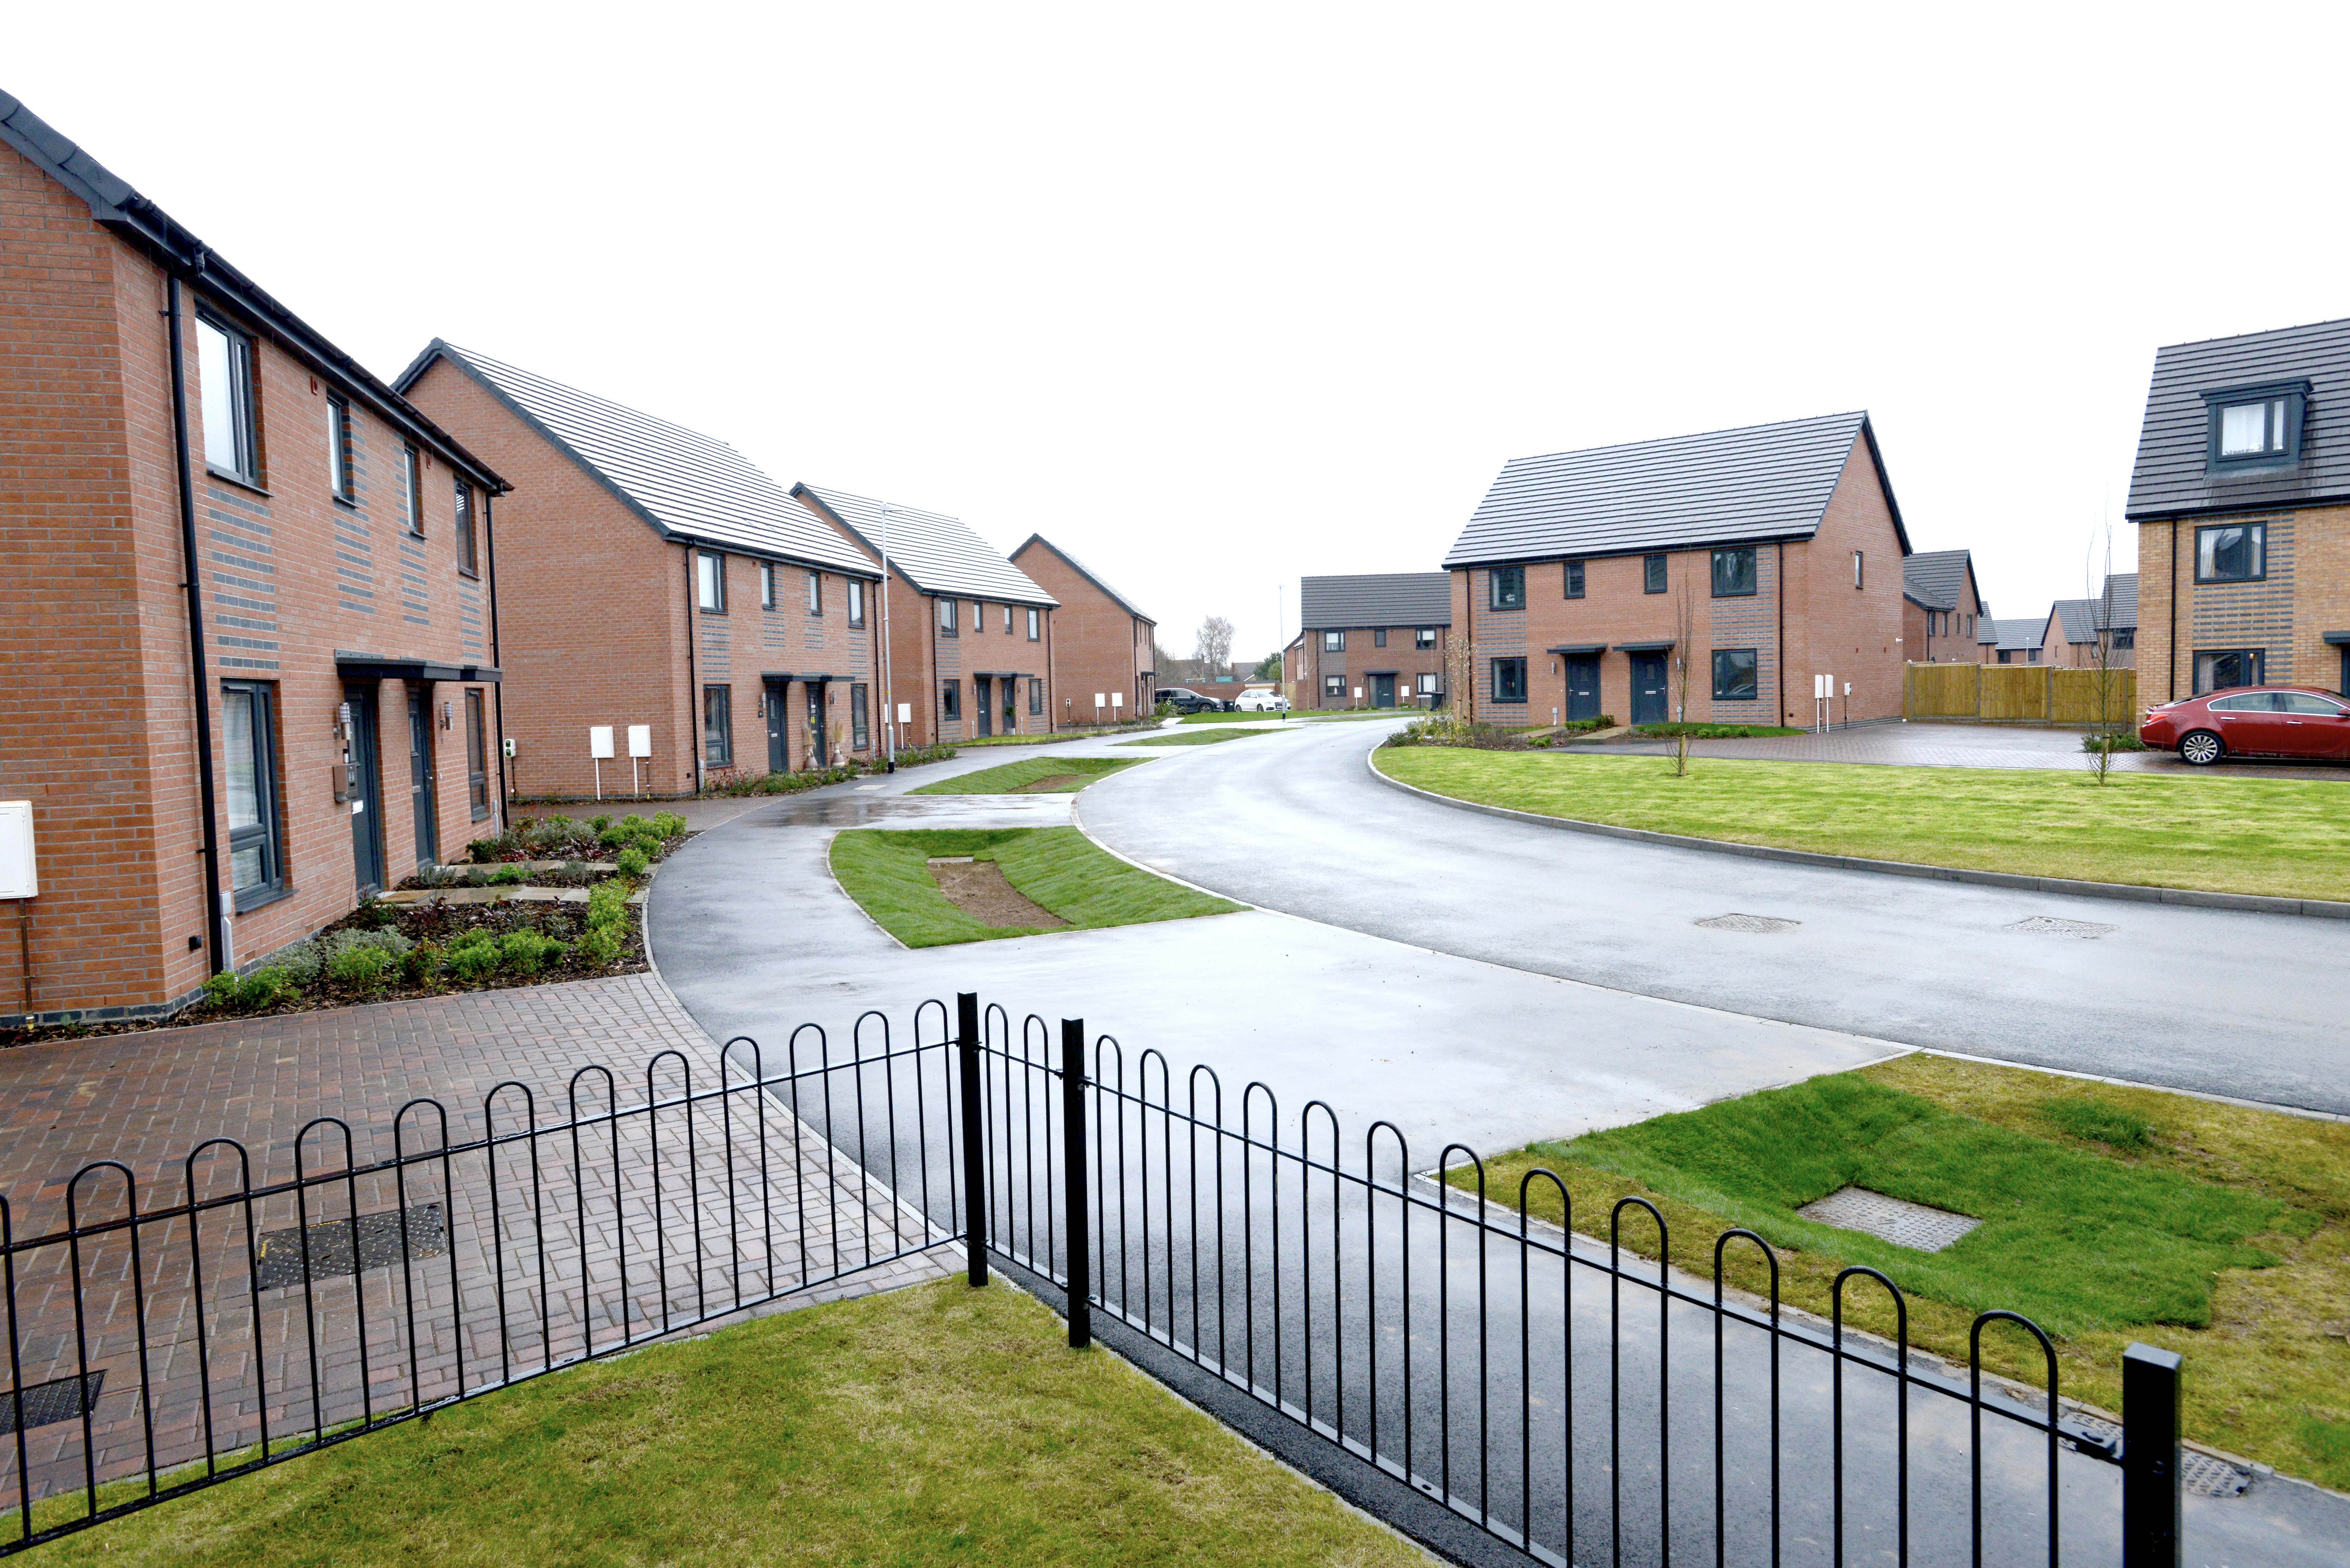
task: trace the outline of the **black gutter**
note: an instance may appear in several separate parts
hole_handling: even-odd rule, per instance
[[[483,499],[483,535],[487,566],[492,664],[502,672],[493,694],[499,793],[499,804],[496,820],[501,832],[508,826],[509,797],[503,721],[503,666],[499,640],[493,493],[485,489]]]
[[[201,607],[201,580],[191,457],[187,434],[187,408],[181,279],[176,269],[167,273],[167,309],[177,483],[181,517],[194,706],[203,853],[205,870],[208,961],[213,974],[227,970],[225,919],[220,887],[220,861],[216,817],[216,793],[204,629]],[[200,249],[195,257],[200,269],[205,257]]]

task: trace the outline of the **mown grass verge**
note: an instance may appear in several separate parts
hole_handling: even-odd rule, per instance
[[[926,863],[931,857],[962,856],[993,861],[1015,889],[1075,929],[1094,929],[1233,912],[1243,906],[1180,886],[1107,854],[1073,826],[1035,829],[848,830],[836,835],[829,855],[833,872],[846,892],[880,926],[913,948],[1035,934],[1040,927],[989,927],[954,906],[939,888]]]
[[[1087,756],[1055,755],[1018,759],[1000,765],[937,781],[907,793],[914,794],[967,794],[1018,793],[1045,780],[1058,779],[1072,781],[1055,784],[1051,790],[1034,793],[1073,793],[1101,777],[1140,763],[1148,759],[1113,759]]]
[[[1399,781],[1457,798],[1561,817],[1822,853],[2056,877],[2334,900],[2350,899],[2350,790],[2336,782],[2307,778],[2181,777],[2116,772],[2101,785],[2088,774],[2025,769],[1960,769],[1700,759],[1679,779],[1663,758],[1503,753],[1426,747],[1380,749],[1373,764]]]
[[[1238,740],[1277,732],[1263,730],[1212,730],[1201,732],[1165,733],[1117,742],[1118,746],[1156,748],[1201,745]]]
[[[1614,1202],[1631,1194],[1657,1202],[1670,1229],[1673,1262],[1710,1278],[1714,1238],[1733,1223],[1757,1231],[1780,1250],[1783,1300],[1825,1317],[1835,1272],[1854,1262],[1882,1269],[1908,1293],[1911,1344],[1964,1366],[1971,1317],[1989,1305],[2023,1311],[2055,1335],[2064,1389],[2106,1409],[2119,1409],[2121,1351],[2134,1339],[2174,1348],[2186,1357],[2184,1401],[2189,1436],[2336,1488],[2350,1485],[2350,1125],[1920,1054],[1562,1143],[1538,1144],[1487,1162],[1488,1198],[1514,1207],[1524,1173],[1541,1166],[1565,1179],[1579,1231],[1605,1237]],[[1942,1253],[1922,1253],[1794,1217],[1793,1209],[1848,1183],[1977,1216],[1984,1225]],[[2018,1333],[1986,1334],[1986,1366],[2037,1386],[2045,1382],[2037,1348]],[[1846,1321],[1889,1338],[1895,1320],[1882,1291],[1862,1281],[1846,1289]],[[1767,1293],[1768,1274],[1751,1245],[1729,1248],[1724,1276],[1737,1289]],[[1653,1258],[1656,1231],[1645,1215],[1627,1210],[1621,1232],[1627,1248]],[[1532,1213],[1561,1220],[1555,1191],[1539,1180],[1529,1189]]]
[[[957,1280],[792,1313],[555,1375],[214,1487],[50,1544],[40,1562],[211,1568],[427,1563],[462,1568],[551,1565],[717,1567],[753,1563],[1118,1564],[1420,1565],[1431,1561],[1105,1353],[1073,1353],[1057,1342],[1058,1320],[1035,1301],[1001,1283],[974,1292]]]

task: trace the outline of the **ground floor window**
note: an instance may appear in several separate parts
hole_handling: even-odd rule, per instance
[[[1343,698],[1345,694],[1345,682],[1344,676],[1325,676],[1324,682],[1324,693],[1326,698]]]
[[[733,765],[731,708],[731,688],[723,684],[704,687],[702,707],[705,766],[724,767]]]
[[[959,721],[961,717],[961,690],[959,682],[945,682],[942,687],[942,718],[948,721]]]
[[[1527,660],[1523,657],[1495,659],[1492,660],[1492,701],[1498,703],[1523,703],[1527,701],[1526,687]]]
[[[1753,649],[1719,649],[1712,651],[1712,697],[1720,701],[1752,701],[1757,699],[1757,650]]]
[[[869,744],[869,704],[868,687],[864,683],[850,683],[852,750],[866,750]]]
[[[1434,672],[1424,672],[1417,676],[1417,691],[1419,695],[1432,697],[1436,694],[1438,688],[1437,684],[1438,677]]]
[[[489,746],[485,719],[484,692],[478,688],[469,688],[464,692],[467,729],[468,789],[472,821],[485,820],[491,814],[488,761]]]
[[[2257,649],[2235,649],[2197,650],[2194,656],[2194,692],[2198,694],[2236,687],[2263,684],[2264,650]]]
[[[274,718],[275,687],[267,682],[224,682],[223,700],[231,874],[236,909],[242,909],[266,900],[283,888],[281,832],[276,794],[276,751]]]
[[[1041,678],[1031,678],[1028,683],[1029,694],[1028,712],[1033,716],[1041,715],[1045,712],[1045,683]]]

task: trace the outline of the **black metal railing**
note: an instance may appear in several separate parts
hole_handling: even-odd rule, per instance
[[[646,1064],[640,1098],[601,1065],[577,1071],[554,1119],[522,1083],[496,1085],[466,1137],[438,1100],[412,1100],[371,1134],[390,1157],[360,1164],[360,1134],[334,1117],[309,1122],[290,1147],[291,1179],[259,1184],[244,1147],[215,1137],[187,1155],[172,1202],[144,1208],[129,1165],[96,1160],[63,1185],[61,1223],[23,1226],[0,1201],[11,1451],[0,1459],[0,1555],[497,1388],[960,1242],[972,1285],[996,1262],[1064,1298],[1072,1345],[1095,1335],[1180,1361],[1365,1476],[1403,1485],[1502,1543],[1545,1563],[1800,1562],[2178,1562],[2178,1358],[2134,1346],[2125,1365],[2125,1434],[2067,1413],[2048,1336],[2015,1313],[1981,1314],[1962,1374],[1911,1351],[1903,1293],[1876,1270],[1843,1271],[1825,1323],[1782,1305],[1775,1250],[1743,1228],[1716,1238],[1710,1280],[1674,1269],[1663,1214],[1638,1197],[1613,1204],[1601,1240],[1579,1233],[1565,1181],[1540,1169],[1494,1196],[1475,1152],[1453,1143],[1424,1165],[1388,1120],[1348,1133],[1324,1100],[1287,1116],[1262,1082],[1228,1097],[1217,1074],[1087,1035],[1081,1021],[1022,1021],[968,994],[918,1008],[903,1044],[879,1012],[858,1018],[840,1060],[821,1029],[794,1031],[777,1064],[744,1038],[702,1065],[671,1050]],[[1983,1336],[2022,1334],[2045,1367],[2036,1390],[1984,1373]],[[1848,1289],[1890,1300],[1889,1340],[1846,1326]],[[1731,1249],[1751,1249],[1771,1281],[1767,1295],[1727,1286]],[[1534,1217],[1540,1192],[1567,1222]]]

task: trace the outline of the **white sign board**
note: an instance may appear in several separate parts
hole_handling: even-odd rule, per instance
[[[589,727],[589,740],[592,758],[599,760],[615,757],[614,742],[614,727],[609,725],[598,725]]]
[[[651,755],[650,731],[649,724],[632,724],[628,727],[628,754],[632,758],[648,758]]]
[[[911,720],[911,703],[899,703],[897,707],[897,719],[899,723],[903,724],[910,723]]]
[[[1122,706],[1122,692],[1113,691],[1110,695],[1110,705],[1114,711],[1118,710]]]
[[[1094,706],[1098,709],[1107,705],[1106,698],[1104,693],[1097,692],[1094,696]]]
[[[1826,699],[1830,694],[1831,677],[1826,674],[1815,674],[1814,682],[1814,701]]]
[[[22,800],[0,801],[0,899],[33,898],[38,892],[32,802]]]

